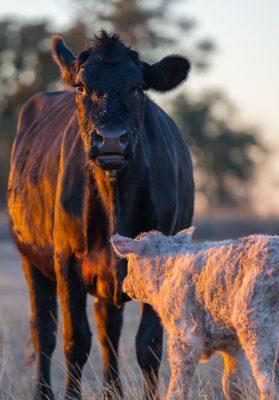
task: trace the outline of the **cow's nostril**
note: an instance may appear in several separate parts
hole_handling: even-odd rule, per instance
[[[128,135],[125,131],[125,133],[121,134],[119,138],[120,143],[125,146],[127,145],[129,140],[128,137]]]
[[[104,141],[104,137],[100,134],[96,132],[94,138],[94,144],[97,146],[101,145],[101,143],[102,145]]]

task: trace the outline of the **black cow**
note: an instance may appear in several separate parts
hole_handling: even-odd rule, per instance
[[[147,97],[144,90],[152,89],[163,92],[173,89],[187,77],[190,63],[182,56],[171,55],[152,65],[141,61],[137,53],[124,45],[117,35],[109,35],[103,31],[92,43],[91,47],[84,51],[76,58],[58,35],[53,40],[53,55],[67,84],[77,89],[36,94],[22,107],[11,159],[8,199],[12,230],[22,258],[30,293],[32,314],[31,328],[36,357],[36,399],[53,399],[50,384],[50,359],[55,347],[57,310],[56,295],[58,294],[62,310],[64,349],[67,369],[66,398],[80,398],[81,371],[90,351],[91,335],[86,314],[86,294],[90,293],[96,297],[94,309],[103,356],[105,382],[115,385],[121,395],[121,386],[118,378],[117,351],[122,322],[124,296],[121,292],[121,284],[126,273],[125,261],[116,258],[110,246],[110,237],[114,232],[133,237],[143,231],[156,229],[170,235],[191,225],[194,193],[191,159],[186,145],[173,121]],[[143,304],[141,321],[136,340],[137,358],[145,379],[145,397],[151,389],[154,396],[157,389],[157,379],[162,349],[162,329],[158,317],[149,306]]]

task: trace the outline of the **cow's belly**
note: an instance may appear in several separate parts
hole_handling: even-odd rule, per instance
[[[54,282],[56,280],[53,257],[53,246],[49,245],[45,247],[40,247],[35,243],[26,243],[19,241],[15,237],[16,244],[19,251],[24,258],[41,272],[45,276]]]
[[[93,295],[99,298],[109,301],[113,301],[115,296],[115,291],[118,290],[117,268],[119,261],[114,254],[113,255],[110,251],[103,247],[103,248],[96,249],[89,252],[81,261],[81,270],[82,276],[88,292]]]
[[[55,279],[53,257],[54,252],[53,247],[53,222],[51,216],[52,214],[48,212],[48,208],[38,200],[38,197],[26,194],[17,196],[16,193],[10,193],[8,200],[10,217],[13,235],[17,246],[20,252],[25,258],[42,272],[46,276],[53,280]]]

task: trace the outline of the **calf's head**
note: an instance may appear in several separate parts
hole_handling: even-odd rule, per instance
[[[164,271],[173,265],[173,259],[182,248],[185,253],[191,244],[191,239],[195,228],[191,227],[183,230],[172,236],[166,236],[159,232],[153,231],[140,234],[134,239],[118,235],[112,236],[111,241],[113,247],[117,255],[128,260],[128,274],[123,283],[123,291],[127,293],[130,297],[150,303],[150,298],[158,289],[157,285],[162,281],[164,275]]]
[[[59,66],[63,77],[67,84],[75,88],[76,92],[76,103],[81,134],[88,159],[103,169],[108,170],[119,170],[135,155],[136,146],[143,122],[145,97],[144,90],[151,89],[163,92],[168,91],[174,88],[186,79],[190,66],[189,61],[181,56],[171,55],[152,65],[141,61],[137,53],[123,44],[117,35],[109,35],[104,31],[92,41],[92,45],[76,57],[66,45],[60,36],[54,36],[52,43],[52,52],[54,59]]]

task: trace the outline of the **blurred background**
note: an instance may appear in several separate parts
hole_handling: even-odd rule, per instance
[[[23,346],[29,335],[28,316],[29,301],[19,257],[9,235],[5,199],[11,147],[15,134],[18,115],[21,105],[31,96],[40,91],[56,90],[62,87],[58,69],[50,56],[50,37],[59,32],[74,52],[79,53],[89,39],[102,28],[118,32],[125,41],[139,51],[142,59],[151,62],[171,53],[181,53],[192,61],[192,69],[188,81],[172,93],[161,95],[150,92],[150,97],[160,104],[174,118],[190,148],[193,159],[196,185],[195,220],[197,239],[221,239],[256,232],[279,234],[279,52],[278,48],[279,28],[279,0],[237,0],[233,1],[215,0],[55,0],[8,0],[0,2],[0,399],[31,400],[33,368],[24,363]],[[221,360],[216,359],[200,369],[201,384],[196,384],[196,399],[224,399],[220,389]],[[134,340],[138,319],[135,303],[130,303],[126,312],[121,352],[126,363],[133,372],[136,381],[140,375],[135,361]],[[85,387],[93,388],[100,380],[92,378],[92,367],[100,378],[101,365],[95,334]],[[64,372],[60,344],[54,363],[53,380],[59,395]],[[130,373],[126,387],[133,388],[135,384]],[[249,391],[246,400],[255,398]],[[133,393],[131,399],[141,399]],[[163,374],[166,367],[165,361],[162,368]]]
[[[197,194],[196,199],[196,218],[230,219],[232,223],[249,219],[255,224],[255,218],[274,221],[279,215],[279,123],[277,118],[279,101],[279,53],[276,40],[279,36],[279,4],[277,0],[262,1],[258,0],[234,1],[212,0],[208,2],[200,0],[155,0],[151,1],[127,0],[50,0],[46,2],[9,0],[0,4],[0,205],[4,209],[10,152],[16,129],[16,122],[20,107],[30,96],[39,91],[59,89],[62,84],[59,79],[59,72],[50,55],[50,38],[53,33],[61,33],[69,45],[76,53],[81,51],[87,40],[102,28],[119,33],[124,40],[140,52],[141,57],[149,61],[155,61],[169,53],[182,53],[192,61],[192,70],[188,82],[170,94],[163,95],[149,94],[174,117],[190,147],[194,163]]]

